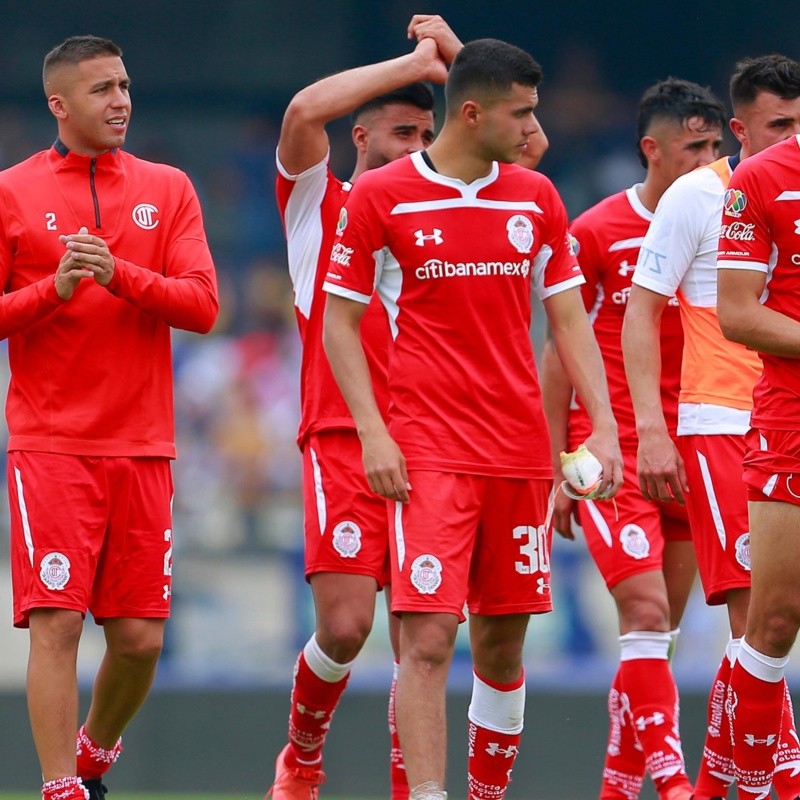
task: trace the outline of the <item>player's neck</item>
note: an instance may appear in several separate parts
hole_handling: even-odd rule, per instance
[[[458,137],[450,135],[444,128],[434,143],[430,145],[426,152],[437,173],[446,177],[460,180],[467,184],[484,177],[490,174],[493,162],[481,156],[464,146],[463,140],[459,141]]]
[[[661,197],[668,187],[670,183],[649,171],[643,182],[636,187],[637,196],[642,204],[649,212],[653,213]]]

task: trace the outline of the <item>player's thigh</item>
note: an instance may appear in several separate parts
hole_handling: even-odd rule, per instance
[[[479,522],[482,480],[479,476],[444,472],[411,470],[408,475],[412,487],[410,503],[391,503],[389,520],[392,564],[392,611],[399,612],[451,613],[463,620],[471,562]]]
[[[303,449],[303,477],[305,560],[306,577],[323,572],[333,572],[371,577],[382,587],[388,576],[388,538],[387,501],[371,491],[363,471],[360,443],[355,431],[331,431],[312,435]]]
[[[609,589],[631,576],[661,570],[664,545],[662,526],[661,505],[645,499],[641,494],[635,472],[626,460],[625,479],[622,487],[613,501],[591,500],[581,501],[578,505],[579,520],[591,555]]]
[[[170,459],[161,457],[116,457],[104,459],[109,495],[109,520],[92,598],[91,610],[98,622],[111,618],[164,618],[169,616],[172,592],[172,557],[173,551],[172,506],[174,491]]]
[[[697,560],[697,564],[707,603],[713,605],[725,603],[728,590],[750,588],[750,530],[747,509],[747,490],[741,477],[744,454],[744,440],[742,436],[722,434],[683,436],[677,437],[678,447],[684,462],[690,490],[687,496],[687,507]]]
[[[88,609],[103,544],[107,514],[106,505],[107,495],[99,459],[60,454],[13,451],[8,454],[7,471],[10,513],[11,561],[14,601],[14,625],[27,626],[28,612],[34,608],[63,608],[85,613]]]
[[[543,613],[552,610],[550,567],[550,553],[552,533],[549,517],[553,483],[549,480],[484,477],[483,481],[480,526],[470,568],[468,606],[470,613],[488,615]]]

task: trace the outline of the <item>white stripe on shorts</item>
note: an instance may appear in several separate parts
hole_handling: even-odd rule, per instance
[[[727,537],[721,513],[715,492],[711,475],[706,457],[698,451],[696,451],[700,468],[702,475],[712,517],[722,549],[725,550]]]
[[[402,570],[405,557],[405,547],[403,526],[402,519],[403,503],[400,501],[395,501],[395,535],[398,557],[399,570]]]
[[[326,499],[322,481],[321,469],[318,462],[317,456],[313,448],[309,448],[313,473],[318,521],[321,536],[324,535],[327,522],[327,516]]]
[[[34,549],[24,494],[21,472],[18,467],[14,467],[15,479],[17,490],[17,496],[22,522],[25,541],[31,565],[32,567],[34,563]]]
[[[584,501],[590,515],[606,545],[610,548],[612,545],[612,535],[607,523],[593,500],[589,499]]]

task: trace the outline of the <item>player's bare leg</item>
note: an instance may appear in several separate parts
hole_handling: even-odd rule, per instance
[[[727,706],[730,716],[734,759],[739,797],[758,797],[759,790],[768,794],[775,767],[775,755],[778,749],[785,701],[784,675],[789,653],[800,625],[800,602],[796,590],[797,577],[800,573],[800,506],[778,502],[750,502],[749,507],[751,533],[752,585],[746,630],[731,677]]]
[[[468,780],[470,797],[476,800],[488,800],[504,796],[519,747],[523,725],[525,702],[525,689],[522,653],[529,614],[490,616],[472,614],[469,620],[474,673],[473,689],[469,711],[469,743]]]
[[[690,540],[665,540],[662,561],[662,568],[666,590],[669,612],[670,630],[674,631],[679,627],[697,574],[697,565],[694,543]]]
[[[646,764],[661,798],[689,797],[692,790],[686,774],[677,723],[677,691],[668,660],[671,641],[671,619],[664,573],[660,570],[651,570],[622,580],[611,589],[619,613],[621,650],[620,679],[621,687],[633,718],[637,736],[643,748]]]
[[[452,657],[458,623],[457,615],[446,613],[416,613],[404,612],[401,619],[400,636],[401,659],[396,694],[396,711],[397,723],[412,799],[416,787],[429,783],[431,795],[444,789],[447,739],[446,724],[446,683]]]
[[[275,780],[267,795],[277,800],[307,799],[316,796],[316,789],[325,779],[322,769],[322,750],[334,711],[347,685],[352,664],[370,633],[374,616],[377,585],[373,577],[329,572],[313,574],[310,579],[317,620],[315,632],[298,657],[292,691],[289,724],[289,742],[277,759]]]
[[[83,626],[83,619],[80,612],[62,609],[33,609],[30,614],[30,647],[27,676],[28,705],[33,736],[45,782],[76,775],[75,732],[77,728],[78,700],[76,665],[78,646]]]

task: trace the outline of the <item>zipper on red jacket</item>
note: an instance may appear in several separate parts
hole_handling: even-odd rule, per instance
[[[102,228],[101,222],[99,202],[96,192],[95,184],[96,158],[92,158],[90,166],[90,184],[95,214],[95,223],[97,230]]]

